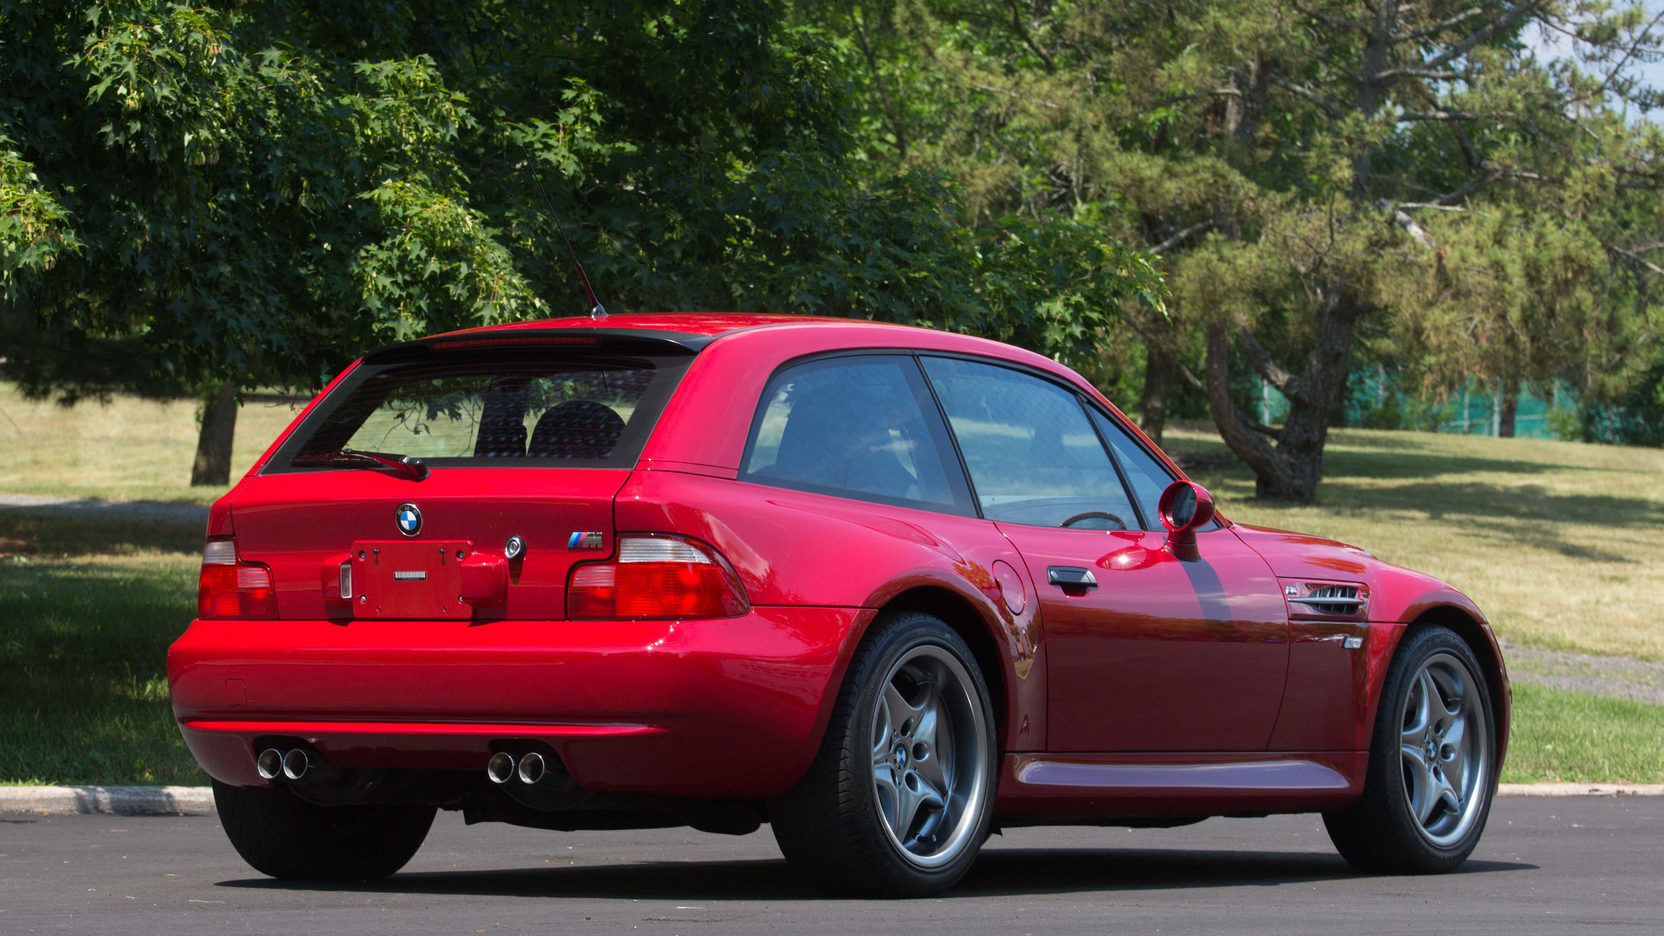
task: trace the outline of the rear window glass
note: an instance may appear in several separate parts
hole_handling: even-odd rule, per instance
[[[539,466],[631,466],[685,364],[685,359],[624,358],[556,352],[530,354],[497,352],[431,356],[418,362],[362,366],[309,418],[273,462],[283,470],[308,470],[343,450],[413,456],[435,466],[481,464]]]

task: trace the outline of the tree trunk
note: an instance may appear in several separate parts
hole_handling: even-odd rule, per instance
[[[1140,427],[1152,440],[1159,444],[1164,431],[1173,366],[1171,358],[1154,346],[1146,345],[1146,362],[1141,402]]]
[[[199,439],[191,476],[191,485],[229,485],[233,440],[237,411],[236,399],[238,388],[234,381],[226,381],[206,396],[199,431]]]
[[[1516,423],[1520,386],[1518,377],[1509,377],[1504,382],[1500,402],[1497,435],[1502,438],[1514,438],[1516,434]]]
[[[1211,414],[1222,437],[1232,451],[1256,473],[1256,496],[1287,500],[1299,499],[1295,493],[1293,472],[1281,453],[1264,437],[1255,433],[1238,412],[1230,394],[1229,363],[1229,341],[1223,324],[1216,322],[1208,327],[1206,338],[1206,369],[1208,393]]]
[[[1342,291],[1325,298],[1311,361],[1303,381],[1301,399],[1290,399],[1290,411],[1279,438],[1279,451],[1290,461],[1295,477],[1295,499],[1305,503],[1312,500],[1322,475],[1322,459],[1330,423],[1343,414],[1352,344],[1357,320],[1363,310],[1349,293]]]
[[[1364,309],[1350,295],[1340,291],[1324,298],[1319,318],[1317,340],[1306,373],[1297,380],[1278,372],[1275,382],[1289,400],[1289,413],[1276,437],[1276,448],[1241,415],[1230,395],[1229,341],[1223,324],[1214,323],[1207,333],[1207,371],[1210,408],[1227,446],[1255,472],[1257,497],[1310,503],[1322,475],[1322,457],[1330,423],[1342,411],[1351,346],[1357,320]],[[1250,333],[1241,339],[1256,348]],[[1262,372],[1262,377],[1273,380],[1273,374]],[[1270,371],[1271,363],[1261,362]]]

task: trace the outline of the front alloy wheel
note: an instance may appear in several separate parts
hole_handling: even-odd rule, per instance
[[[1353,805],[1324,814],[1324,823],[1339,852],[1354,866],[1367,871],[1398,873],[1438,873],[1457,868],[1478,844],[1496,788],[1495,721],[1490,693],[1477,658],[1464,640],[1442,625],[1412,629],[1396,653],[1383,686],[1363,793]]]
[[[1413,679],[1402,717],[1401,756],[1405,789],[1404,804],[1422,835],[1436,847],[1449,847],[1463,838],[1478,816],[1489,786],[1489,733],[1482,690],[1469,668],[1450,652],[1439,652],[1427,661]]]
[[[956,633],[937,617],[909,612],[888,617],[875,624],[857,652],[832,715],[820,753],[801,782],[769,805],[771,825],[787,861],[817,888],[837,893],[889,896],[926,896],[950,888],[969,868],[989,830],[997,750],[990,694],[970,650]]]

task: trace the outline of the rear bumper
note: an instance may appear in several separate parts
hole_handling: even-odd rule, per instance
[[[380,621],[196,621],[168,652],[174,712],[193,755],[214,778],[236,785],[262,785],[253,765],[256,739],[266,736],[300,737],[336,766],[483,770],[494,742],[525,738],[544,741],[556,748],[577,782],[587,788],[685,796],[749,798],[777,795],[798,781],[812,760],[853,642],[873,612],[859,609],[762,607],[741,618],[709,621],[641,622],[500,621],[492,623]]]

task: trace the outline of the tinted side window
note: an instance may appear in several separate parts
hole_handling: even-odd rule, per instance
[[[1160,495],[1175,478],[1126,431],[1114,421],[1096,410],[1092,410],[1092,419],[1111,447],[1143,514],[1145,529],[1159,531],[1163,529],[1156,509]]]
[[[972,513],[969,496],[951,447],[915,361],[907,355],[826,358],[794,366],[776,375],[765,389],[739,479],[875,501]]]
[[[1008,368],[956,359],[924,358],[925,366],[962,451],[983,515],[989,519],[1043,526],[1068,526],[1084,529],[1136,529],[1138,518],[1105,449],[1074,394],[1047,381]]]

